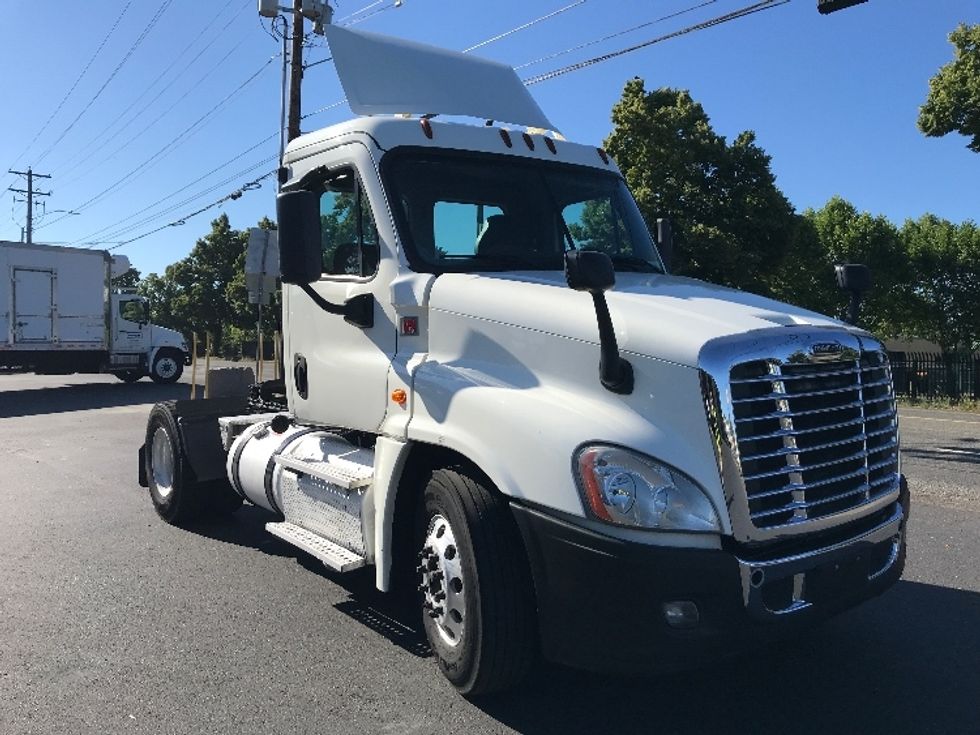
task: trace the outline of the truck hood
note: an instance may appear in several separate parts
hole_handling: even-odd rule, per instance
[[[660,274],[618,273],[616,286],[606,294],[620,349],[627,352],[696,367],[701,347],[711,339],[762,328],[805,326],[851,328],[846,324],[825,316],[756,295],[692,279]],[[591,297],[586,293],[573,291],[566,284],[562,272],[512,272],[473,274],[443,274],[434,281],[429,298],[430,309],[503,323],[547,334],[598,344],[597,322]]]

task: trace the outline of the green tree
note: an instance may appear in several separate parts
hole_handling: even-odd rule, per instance
[[[970,26],[961,23],[948,37],[954,48],[954,59],[939,69],[929,82],[929,92],[925,104],[920,108],[918,127],[926,136],[938,137],[957,132],[969,138],[968,148],[980,153],[980,24]]]
[[[802,235],[809,238],[816,237],[818,247],[812,254],[815,269],[811,279],[804,280],[797,288],[811,290],[810,294],[803,297],[803,301],[813,301],[812,308],[841,317],[845,314],[847,297],[836,288],[833,265],[847,263],[863,263],[871,269],[873,286],[864,299],[861,314],[861,325],[882,337],[908,333],[908,305],[905,300],[912,274],[896,227],[885,217],[858,212],[854,205],[839,197],[833,197],[822,209],[804,211],[804,228],[812,228],[812,232]]]
[[[112,279],[110,285],[114,288],[136,288],[139,284],[141,277],[140,271],[136,268],[130,267],[127,271]]]
[[[916,220],[907,220],[901,230],[901,236],[914,278],[903,293],[908,305],[906,326],[908,333],[938,343],[945,354],[961,351],[969,354],[980,347],[980,230],[972,221],[958,225],[931,215],[925,215]]]
[[[675,238],[674,272],[766,294],[772,293],[774,280],[796,226],[793,208],[776,185],[769,158],[750,130],[739,134],[731,144],[712,129],[708,115],[687,91],[666,88],[647,92],[642,79],[629,80],[611,115],[615,128],[604,144],[619,165],[651,230],[658,216],[673,219]]]
[[[140,284],[139,291],[151,299],[152,318],[156,323],[176,329],[187,335],[196,332],[202,337],[206,333],[212,333],[216,350],[223,346],[226,331],[236,330],[236,339],[243,333],[255,334],[256,306],[249,303],[244,277],[244,264],[248,233],[231,228],[228,217],[223,214],[211,222],[211,231],[198,241],[187,257],[167,267],[162,275],[150,274]],[[264,311],[263,330],[271,333],[275,328],[278,303]],[[266,218],[258,226],[273,230],[274,224]]]

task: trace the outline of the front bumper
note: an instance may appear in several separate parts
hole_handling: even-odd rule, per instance
[[[900,501],[868,518],[814,539],[809,546],[771,546],[754,549],[734,545],[718,550],[652,546],[606,536],[524,506],[513,506],[529,557],[536,592],[542,649],[546,659],[596,671],[632,672],[685,667],[738,651],[826,618],[881,593],[898,580],[904,567],[908,490],[903,477]],[[666,624],[663,605],[676,600],[696,603],[700,620],[691,628],[675,628]]]

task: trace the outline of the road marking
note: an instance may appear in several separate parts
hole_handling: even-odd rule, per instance
[[[973,421],[927,417],[911,415],[899,413],[899,418],[902,420],[907,420],[911,419],[920,420],[941,422],[963,424],[968,424],[980,426],[980,421]]]

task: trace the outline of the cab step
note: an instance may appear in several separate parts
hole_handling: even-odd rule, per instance
[[[354,449],[344,454],[329,454],[325,460],[317,460],[278,454],[275,458],[276,464],[299,474],[315,477],[346,490],[353,490],[371,485],[373,477],[373,464],[364,464],[356,459],[370,459],[373,463],[373,454]]]
[[[330,568],[341,573],[348,572],[364,566],[366,562],[364,557],[323,537],[309,531],[295,524],[287,522],[269,522],[265,527],[268,532],[314,556]]]

